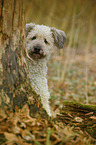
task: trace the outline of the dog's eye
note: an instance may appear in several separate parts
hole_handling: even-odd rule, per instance
[[[31,38],[31,40],[35,40],[36,38],[36,36],[35,36]]]
[[[44,41],[47,45],[48,43],[48,42],[45,38]]]

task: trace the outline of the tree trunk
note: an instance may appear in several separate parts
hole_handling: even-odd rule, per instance
[[[0,0],[0,57],[1,61],[0,70],[1,81],[0,100],[1,104],[0,105],[5,107],[6,105],[4,104],[7,104],[7,106],[12,108],[13,110],[17,108],[21,108],[26,104],[28,104],[29,107],[32,115],[33,116],[38,114],[38,112],[44,115],[46,115],[46,113],[44,109],[42,108],[42,104],[40,103],[38,104],[40,101],[40,97],[37,98],[37,94],[34,91],[31,85],[29,80],[27,66],[25,58],[27,58],[27,56],[25,44],[25,30],[24,13],[23,0]]]

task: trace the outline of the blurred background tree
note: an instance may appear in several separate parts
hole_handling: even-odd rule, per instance
[[[94,45],[96,42],[95,36],[96,20],[96,1],[94,0],[93,1],[89,0],[83,0],[85,1],[79,0],[47,0],[29,0],[25,1],[25,12],[26,22],[33,22],[38,24],[42,24],[56,27],[65,31],[66,33],[67,31],[68,43],[70,38],[72,41],[71,46],[81,47],[84,47],[84,45],[86,42],[88,38],[89,30],[90,17],[93,17],[92,20],[93,33],[91,41],[91,45]],[[74,20],[73,35],[71,32],[72,22],[74,18]],[[74,14],[73,15],[74,8],[75,10]],[[73,36],[70,36],[71,35]]]

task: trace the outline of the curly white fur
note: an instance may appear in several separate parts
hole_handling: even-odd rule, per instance
[[[34,89],[35,89],[36,93],[40,95],[41,96],[41,100],[44,108],[49,115],[50,117],[51,115],[51,113],[49,105],[49,101],[50,94],[48,88],[46,74],[47,76],[47,62],[50,57],[51,54],[54,48],[54,47],[58,45],[58,48],[61,48],[65,42],[66,36],[64,32],[56,29],[55,28],[51,28],[47,26],[41,25],[36,25],[32,23],[28,23],[30,24],[26,24],[26,43],[27,51],[29,55],[30,59],[27,60],[29,72],[30,74],[30,80]]]

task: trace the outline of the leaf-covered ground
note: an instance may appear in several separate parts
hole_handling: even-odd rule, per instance
[[[86,144],[95,144],[95,139],[92,138],[87,132],[83,132],[79,127],[75,128],[62,123],[62,122],[58,120],[58,118],[55,118],[54,121],[50,120],[49,121],[45,119],[37,118],[39,119],[31,118],[29,114],[29,109],[27,105],[26,105],[21,109],[23,110],[18,110],[18,108],[14,114],[11,110],[5,112],[4,110],[0,109],[0,144],[5,145],[42,145],[68,145],[72,144],[77,145]],[[78,121],[76,122],[80,122],[80,118],[77,118]],[[59,113],[59,119],[61,117]],[[63,113],[62,116],[64,115]]]
[[[96,88],[96,50],[93,49],[88,56],[88,61],[89,62],[85,63],[85,56],[83,51],[78,53],[74,49],[70,51],[70,55],[66,69],[64,73],[64,65],[66,61],[66,53],[61,50],[54,53],[49,63],[49,70],[48,74],[49,86],[51,95],[50,104],[52,110],[53,118],[49,120],[40,118],[36,119],[37,118],[32,118],[29,114],[29,109],[27,105],[26,105],[20,110],[17,108],[14,114],[11,110],[4,111],[5,109],[0,108],[0,144],[3,145],[59,145],[91,145],[96,144]],[[65,72],[65,78],[62,82],[63,77],[62,77]]]

